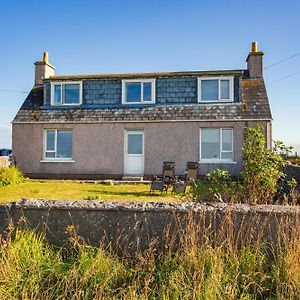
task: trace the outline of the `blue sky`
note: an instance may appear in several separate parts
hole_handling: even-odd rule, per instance
[[[27,94],[1,90],[29,91],[33,85],[34,77],[34,61],[41,59],[43,51],[49,51],[50,62],[56,66],[56,74],[116,73],[135,72],[234,69],[246,68],[245,61],[252,41],[258,41],[260,50],[265,51],[264,62],[265,67],[300,52],[299,30],[300,26],[300,1],[295,0],[277,1],[230,1],[159,1],[155,0],[125,1],[29,1],[1,1],[0,18],[0,67],[0,147],[11,147],[11,134],[10,123]],[[265,79],[274,120],[273,125],[273,138],[281,140],[288,144],[298,145],[300,151],[299,115],[300,105],[300,54],[293,58],[265,70]],[[299,73],[286,79],[279,80],[298,71]]]

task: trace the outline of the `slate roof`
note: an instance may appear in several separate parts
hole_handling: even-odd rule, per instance
[[[238,103],[216,104],[175,104],[162,105],[125,107],[121,105],[101,108],[80,106],[76,108],[47,108],[43,107],[43,86],[34,87],[29,94],[27,98],[14,119],[12,123],[69,123],[108,122],[161,121],[193,121],[210,120],[214,121],[219,120],[271,120],[272,118],[266,91],[263,79],[242,79],[242,102]]]

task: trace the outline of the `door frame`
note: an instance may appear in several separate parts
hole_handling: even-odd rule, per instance
[[[144,130],[142,129],[125,129],[124,132],[124,164],[123,169],[124,175],[144,175],[145,165],[145,150],[144,143],[145,145],[144,136]],[[142,134],[142,161],[143,169],[141,173],[142,174],[132,174],[128,173],[128,136],[130,133],[137,134]]]

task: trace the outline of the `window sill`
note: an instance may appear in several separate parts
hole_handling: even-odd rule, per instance
[[[130,104],[135,105],[141,105],[150,104],[154,104],[157,102],[153,101],[143,101],[141,102],[122,102],[123,105],[132,105]]]
[[[202,160],[198,162],[201,164],[237,164],[237,162],[235,161],[218,160],[217,160]]]
[[[59,159],[48,160],[44,159],[46,160],[41,160],[40,163],[73,163],[76,161],[72,160],[64,159],[65,160]]]
[[[83,104],[81,103],[70,103],[64,104],[66,103],[61,104],[57,103],[51,103],[51,106],[57,107],[70,106],[79,106]]]
[[[237,103],[232,100],[216,100],[206,101],[202,100],[197,102],[200,104],[228,104]]]

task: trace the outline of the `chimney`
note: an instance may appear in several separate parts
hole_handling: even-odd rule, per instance
[[[33,64],[35,64],[35,85],[39,85],[43,84],[43,79],[48,78],[51,76],[53,76],[55,73],[55,67],[48,62],[48,52],[44,52],[43,57],[43,61],[37,61]]]
[[[252,42],[252,49],[248,56],[246,60],[247,64],[247,70],[248,68],[250,78],[262,78],[263,76],[263,57],[264,53],[259,51],[258,50],[258,46],[257,42]]]

